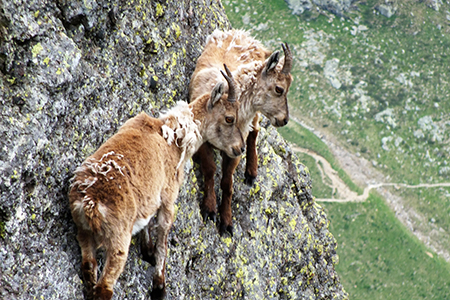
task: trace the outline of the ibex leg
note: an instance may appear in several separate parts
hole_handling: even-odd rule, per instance
[[[155,250],[155,256],[156,260],[155,271],[153,278],[153,285],[151,295],[151,299],[160,299],[164,298],[165,294],[165,270],[167,250],[167,242],[168,234],[172,225],[173,221],[174,213],[174,209],[173,204],[163,204],[159,210],[157,220],[158,220],[157,235],[157,240]]]
[[[152,225],[151,227],[149,223],[141,232],[141,250],[142,258],[153,266],[155,266],[156,262],[155,257],[155,250],[151,236]]]
[[[254,129],[254,130],[250,132],[247,138],[247,149],[246,164],[245,179],[245,183],[250,186],[253,185],[257,175],[258,163],[258,157],[256,147],[257,138],[259,130]]]
[[[82,260],[81,266],[83,278],[87,291],[87,299],[93,299],[93,289],[97,281],[97,271],[96,250],[96,246],[92,232],[87,230],[82,230],[80,225],[78,231],[77,239],[81,248]]]
[[[122,272],[128,255],[129,247],[131,240],[131,232],[124,232],[123,234],[119,234],[116,232],[113,239],[105,241],[104,244],[106,251],[106,262],[101,276],[97,284],[94,289],[94,300],[111,300],[113,293],[113,286]]]
[[[209,144],[205,143],[200,148],[196,154],[196,156],[199,160],[200,164],[201,172],[204,178],[204,196],[203,201],[201,205],[201,210],[203,218],[206,221],[208,218],[215,221],[217,212],[216,205],[216,196],[214,188],[214,178],[216,170],[216,165],[214,159],[214,150]]]
[[[228,157],[225,153],[222,153],[222,171],[223,171],[221,183],[222,193],[222,201],[219,207],[220,219],[220,227],[219,229],[221,234],[228,232],[233,236],[232,215],[231,206],[231,202],[233,194],[233,175],[236,168],[239,163],[240,158],[232,158]]]

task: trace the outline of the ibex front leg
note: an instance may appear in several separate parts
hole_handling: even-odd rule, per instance
[[[221,182],[222,194],[222,201],[219,208],[220,218],[220,234],[222,235],[228,231],[233,236],[232,215],[231,204],[233,193],[233,175],[236,168],[240,161],[240,157],[236,158],[232,158],[228,157],[225,153],[222,153],[222,178]]]
[[[156,262],[155,257],[155,251],[151,236],[151,233],[152,227],[149,223],[141,232],[141,250],[142,258],[153,266],[155,266]]]
[[[214,151],[212,147],[208,143],[204,143],[199,149],[196,154],[196,156],[199,160],[200,164],[201,172],[204,178],[204,197],[201,206],[201,210],[204,221],[206,221],[209,217],[214,223],[216,219],[217,208],[216,210],[216,196],[214,188],[214,178],[216,170],[216,165],[214,159]]]
[[[153,285],[151,295],[151,299],[163,299],[166,293],[165,290],[165,270],[167,250],[167,237],[173,222],[174,213],[174,209],[173,204],[163,204],[160,209],[158,213],[157,221],[158,225],[157,230],[157,240],[155,250],[156,265],[155,266],[155,272],[153,276]]]
[[[245,183],[250,186],[252,186],[255,180],[257,175],[258,163],[258,156],[256,148],[257,137],[259,131],[255,129],[254,130],[250,132],[247,138],[247,151],[246,164],[245,179]]]

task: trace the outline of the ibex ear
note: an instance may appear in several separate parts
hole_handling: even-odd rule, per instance
[[[214,107],[214,106],[220,99],[224,93],[224,82],[218,82],[213,89],[211,93],[211,95],[207,105],[209,111],[210,110]]]
[[[266,64],[264,68],[263,73],[264,76],[268,74],[272,71],[274,70],[279,61],[279,57],[280,51],[276,50],[278,51],[273,52],[270,57],[266,60]]]

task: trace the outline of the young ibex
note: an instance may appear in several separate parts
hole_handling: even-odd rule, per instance
[[[271,53],[258,41],[251,37],[246,32],[239,30],[232,30],[225,32],[216,30],[207,38],[206,45],[196,64],[196,68],[192,76],[189,88],[191,101],[197,97],[220,80],[220,71],[222,64],[226,64],[232,71],[236,84],[238,98],[241,103],[239,118],[244,126],[240,128],[247,143],[247,161],[245,175],[245,184],[252,185],[256,177],[258,166],[256,148],[256,141],[259,129],[259,111],[266,116],[275,127],[287,125],[289,118],[287,95],[292,79],[290,72],[293,60],[291,52],[287,44],[282,45],[285,54],[284,61],[280,59],[280,51]],[[209,218],[215,221],[216,211],[216,198],[214,190],[214,175],[216,170],[211,144],[205,143],[198,151],[202,173],[205,179],[205,193],[201,208],[204,219]],[[222,201],[219,208],[220,218],[220,234],[228,232],[232,235],[232,224],[231,201],[233,190],[233,173],[241,158],[233,158],[222,154],[223,160],[221,187],[223,192]]]
[[[180,102],[172,109],[157,119],[142,113],[124,123],[118,132],[104,143],[94,154],[89,157],[75,170],[69,194],[71,212],[78,229],[77,238],[81,247],[82,257],[81,267],[89,299],[111,299],[114,285],[125,265],[132,236],[146,227],[143,236],[147,238],[142,249],[145,259],[156,265],[153,280],[152,299],[164,297],[165,291],[165,262],[167,247],[167,236],[173,222],[175,201],[182,181],[185,162],[193,155],[204,142],[208,142],[225,152],[227,156],[238,157],[245,149],[245,142],[239,129],[238,118],[239,102],[236,101],[234,85],[230,73],[224,76],[228,83],[228,100],[225,94],[225,82],[219,82],[209,94],[204,94],[188,105],[184,102]],[[102,274],[97,282],[96,249],[102,246],[106,249],[106,261]],[[154,248],[150,237],[148,221],[157,214],[157,241]]]

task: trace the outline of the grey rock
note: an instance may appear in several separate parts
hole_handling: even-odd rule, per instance
[[[427,6],[435,10],[435,11],[439,11],[439,8],[443,5],[443,1],[441,0],[429,0],[425,3],[427,3]],[[448,5],[448,2],[447,3]]]
[[[376,10],[382,15],[388,18],[389,18],[395,14],[396,10],[397,10],[395,6],[394,6],[389,3],[387,4],[381,4],[376,7]]]
[[[339,59],[335,58],[332,59],[325,62],[324,73],[325,78],[329,80],[331,84],[334,88],[339,89],[342,85],[339,79],[337,74],[339,63]]]
[[[311,0],[286,0],[287,4],[288,4],[289,8],[293,10],[293,14],[301,15],[305,10],[311,10],[313,6],[313,5],[311,2]]]
[[[298,14],[298,15],[302,14],[306,10],[312,10],[315,6],[319,9],[326,10],[331,12],[339,16],[343,16],[345,12],[352,8],[353,3],[357,0],[285,0],[288,4],[289,8],[293,10],[293,14]]]
[[[128,119],[141,111],[157,116],[160,110],[172,106],[176,101],[187,99],[187,87],[206,36],[216,28],[227,29],[230,25],[219,1],[178,1],[176,7],[164,1],[152,1],[144,5],[140,2],[15,0],[0,2],[0,267],[0,299],[84,299],[80,269],[81,257],[76,238],[76,229],[69,210],[67,193],[72,172]],[[199,208],[202,186],[196,163],[188,163],[185,169],[187,175],[178,200],[176,219],[170,234],[167,268],[167,299],[229,299],[234,298],[257,299],[348,299],[334,267],[338,261],[336,241],[328,229],[329,223],[323,209],[315,202],[311,192],[311,178],[286,143],[266,121],[259,138],[259,173],[255,186],[250,189],[243,183],[245,158],[237,169],[233,207],[235,233],[233,237],[220,237],[214,224],[202,220]],[[153,268],[142,260],[137,245],[140,238],[134,237],[126,266],[115,287],[115,299],[148,299]],[[99,262],[104,258],[100,251]]]

